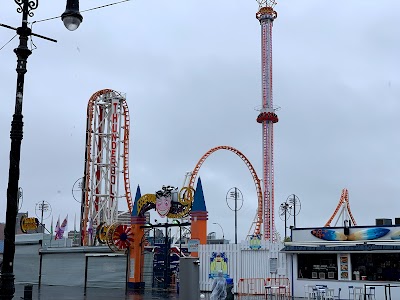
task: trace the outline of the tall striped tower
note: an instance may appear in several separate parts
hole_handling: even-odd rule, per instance
[[[272,78],[272,32],[273,22],[276,18],[278,14],[274,10],[275,0],[256,0],[259,4],[259,10],[255,16],[259,21],[261,26],[262,74],[262,103],[260,113],[257,118],[257,122],[262,125],[263,177],[263,234],[265,240],[274,241],[275,237],[274,206],[274,176],[273,153],[273,124],[278,122],[278,118],[273,107]]]

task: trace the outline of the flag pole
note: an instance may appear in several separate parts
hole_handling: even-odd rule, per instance
[[[51,245],[53,237],[53,216],[52,214],[51,225],[50,240],[50,248],[51,246]]]
[[[73,236],[72,247],[75,243],[76,237],[76,214],[75,212],[74,219],[74,234]]]

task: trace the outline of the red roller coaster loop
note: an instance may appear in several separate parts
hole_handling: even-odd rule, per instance
[[[243,153],[236,149],[230,146],[218,146],[211,149],[204,154],[198,162],[195,167],[191,175],[189,182],[189,187],[193,188],[196,178],[201,166],[208,157],[213,153],[219,150],[227,150],[232,152],[241,158],[248,168],[253,178],[257,192],[258,204],[256,222],[254,233],[255,235],[259,235],[262,222],[263,222],[262,215],[263,217],[263,208],[262,191],[260,181],[254,168],[250,162]]]

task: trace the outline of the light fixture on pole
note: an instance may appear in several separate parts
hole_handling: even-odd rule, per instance
[[[286,241],[287,235],[287,220],[288,220],[290,216],[289,212],[292,208],[290,204],[286,202],[282,202],[279,208],[279,218],[280,216],[281,220],[284,220],[285,234],[284,240]]]
[[[32,35],[55,42],[55,40],[33,33],[28,26],[28,18],[33,16],[33,10],[37,9],[40,0],[13,0],[18,5],[17,12],[22,14],[22,18],[21,27],[16,28],[2,24],[0,26],[15,30],[19,37],[19,45],[14,51],[17,57],[17,80],[15,104],[15,109],[11,124],[10,139],[11,137],[11,144],[9,160],[9,173],[7,191],[7,196],[6,223],[4,231],[4,244],[3,261],[0,278],[0,299],[9,300],[13,299],[15,291],[14,276],[15,235],[16,219],[18,208],[18,200],[19,196],[18,189],[20,173],[20,165],[21,143],[23,136],[23,120],[22,110],[25,74],[28,71],[26,67],[28,58],[32,53],[28,46],[28,38]],[[68,0],[76,9],[78,0]]]
[[[42,221],[46,219],[51,215],[52,209],[50,203],[49,203],[46,201],[42,200],[41,202],[36,203],[35,208],[35,213],[38,218],[40,217],[40,223],[41,229],[40,227],[41,233],[45,234],[44,233],[46,229],[48,231],[45,227]],[[39,213],[40,211],[40,215],[39,217]]]
[[[218,225],[221,229],[222,233],[223,243],[225,243],[224,232],[224,231],[222,227],[219,223],[214,222],[214,223],[211,224]]]
[[[242,192],[236,187],[233,187],[227,192],[226,199],[227,204],[229,208],[235,212],[235,244],[237,244],[237,211],[241,209],[244,201]],[[231,207],[229,203],[229,201],[234,201],[234,208]],[[238,202],[239,200],[240,204],[238,206]]]
[[[67,0],[66,8],[65,12],[61,15],[61,18],[65,26],[68,30],[73,31],[77,29],[80,25],[83,20],[83,18],[79,11],[79,0]]]
[[[301,203],[299,197],[294,194],[293,194],[289,196],[288,197],[286,201],[291,207],[290,211],[289,209],[289,214],[293,216],[293,225],[295,229],[296,227],[296,217],[299,213],[301,209]]]

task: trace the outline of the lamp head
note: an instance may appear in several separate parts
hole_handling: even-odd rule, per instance
[[[64,13],[61,16],[62,22],[63,20],[64,25],[68,30],[73,31],[77,29],[80,25],[83,20],[83,18],[79,11],[79,0],[67,0],[66,9]]]

